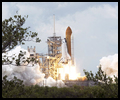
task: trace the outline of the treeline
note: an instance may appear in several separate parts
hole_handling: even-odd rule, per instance
[[[7,76],[5,76],[2,81],[2,97],[5,98],[118,98],[118,95],[116,94],[118,91],[118,90],[114,88],[114,84],[110,85],[110,88],[115,91],[114,92],[108,91],[108,87],[106,86],[102,87],[98,85],[90,87],[77,86],[75,85],[72,87],[66,87],[60,88],[54,87],[50,87],[44,86],[46,87],[41,87],[37,85],[33,86],[27,86],[23,85],[23,81],[20,80],[15,77],[14,76],[14,80],[9,81],[5,78],[7,78]]]

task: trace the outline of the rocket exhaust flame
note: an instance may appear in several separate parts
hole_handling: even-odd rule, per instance
[[[86,76],[80,76],[80,73],[77,73],[76,70],[76,66],[72,65],[72,62],[70,61],[69,60],[68,64],[63,64],[63,68],[59,68],[59,73],[61,76],[61,80],[78,80],[83,81],[87,80]],[[66,79],[66,77],[67,77],[67,78]]]

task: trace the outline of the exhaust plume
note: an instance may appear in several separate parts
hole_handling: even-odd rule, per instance
[[[113,75],[117,76],[118,78],[118,54],[113,54],[115,55],[110,55],[106,57],[102,57],[102,59],[100,59],[100,62],[102,70],[108,75],[108,76],[113,77]]]

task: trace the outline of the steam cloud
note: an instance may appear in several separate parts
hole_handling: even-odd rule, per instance
[[[102,69],[108,76],[113,77],[114,74],[117,78],[118,76],[118,54],[113,54],[115,55],[110,55],[106,57],[102,57],[102,59],[100,59],[100,63],[102,66],[101,67]]]
[[[63,87],[65,86],[64,82],[61,80],[57,80],[57,81],[52,78],[53,77],[49,77],[46,79],[44,78],[45,74],[41,72],[39,68],[41,67],[37,64],[33,64],[35,65],[33,67],[32,64],[28,64],[27,66],[22,65],[24,66],[7,65],[2,65],[2,80],[5,75],[9,76],[7,78],[8,80],[12,80],[14,77],[15,76],[19,79],[23,80],[23,83],[26,85],[36,85],[36,84],[40,86],[46,86],[53,87],[51,86]],[[17,56],[20,52],[20,50],[24,52],[25,50],[26,54],[27,55],[24,55],[25,58],[29,57],[30,54],[29,53],[27,50],[23,49],[19,46],[16,47],[16,48],[8,52],[7,56],[10,56],[14,54]],[[5,55],[3,52],[2,57]],[[11,63],[14,64],[15,64],[15,62]]]

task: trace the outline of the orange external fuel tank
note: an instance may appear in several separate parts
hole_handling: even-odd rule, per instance
[[[70,27],[68,26],[66,30],[66,35],[67,47],[69,55],[71,56],[71,37],[72,31]]]

